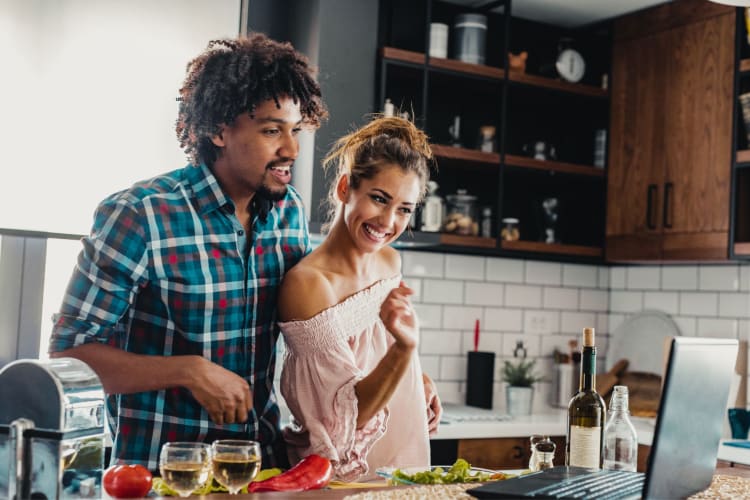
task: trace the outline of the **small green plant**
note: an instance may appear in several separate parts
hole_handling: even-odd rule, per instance
[[[543,381],[545,378],[537,374],[534,371],[536,360],[534,359],[527,361],[520,359],[516,364],[505,360],[501,378],[511,386],[520,387],[532,387],[536,382]]]

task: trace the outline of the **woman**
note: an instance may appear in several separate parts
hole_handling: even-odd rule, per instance
[[[427,161],[432,155],[426,135],[406,119],[381,117],[338,141],[324,163],[337,166],[338,174],[329,194],[333,214],[327,239],[285,275],[279,298],[280,327],[288,348],[281,377],[281,391],[293,415],[292,425],[283,430],[292,464],[312,452],[331,458],[339,480],[370,479],[380,466],[429,466],[429,432],[435,432],[442,408],[430,378],[422,374],[417,351],[418,323],[409,299],[413,292],[401,279],[399,253],[388,245],[401,236],[425,190],[429,174]]]

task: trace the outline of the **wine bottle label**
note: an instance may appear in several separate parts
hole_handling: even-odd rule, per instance
[[[601,427],[587,427],[571,425],[570,430],[569,465],[573,466],[593,468],[599,468],[601,451],[601,444],[600,440],[601,436]]]

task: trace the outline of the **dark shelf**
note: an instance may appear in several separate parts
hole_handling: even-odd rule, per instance
[[[740,166],[750,166],[750,150],[738,150],[736,153],[736,163],[739,164],[744,164]]]
[[[502,241],[501,245],[502,249],[529,252],[548,253],[583,256],[590,257],[603,257],[603,249],[600,247],[593,247],[576,245],[558,244],[551,244],[540,242],[517,240],[515,241]]]
[[[736,242],[734,245],[734,255],[750,256],[750,242]]]
[[[584,175],[594,177],[604,177],[604,170],[592,166],[575,164],[549,160],[538,160],[528,157],[512,155],[505,155],[505,164],[509,166],[551,171],[580,175]]]
[[[443,158],[489,164],[499,168],[500,156],[498,153],[489,153],[476,150],[437,144],[433,144],[432,149],[435,156],[439,158]]]
[[[417,52],[390,47],[383,47],[381,51],[382,57],[388,60],[404,62],[414,64],[424,64],[427,59],[429,67],[450,71],[468,76],[477,76],[494,79],[504,80],[506,71],[502,68],[497,68],[483,65],[467,63],[453,59],[434,58],[426,58],[424,53]],[[509,81],[520,84],[593,97],[607,98],[609,94],[608,90],[589,85],[567,82],[511,70],[508,74]]]

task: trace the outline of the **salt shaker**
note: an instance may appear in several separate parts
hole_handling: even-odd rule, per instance
[[[552,442],[548,436],[538,435],[533,435],[530,437],[531,449],[531,454],[529,464],[529,469],[532,471],[538,471],[554,467],[553,461],[556,445]]]

